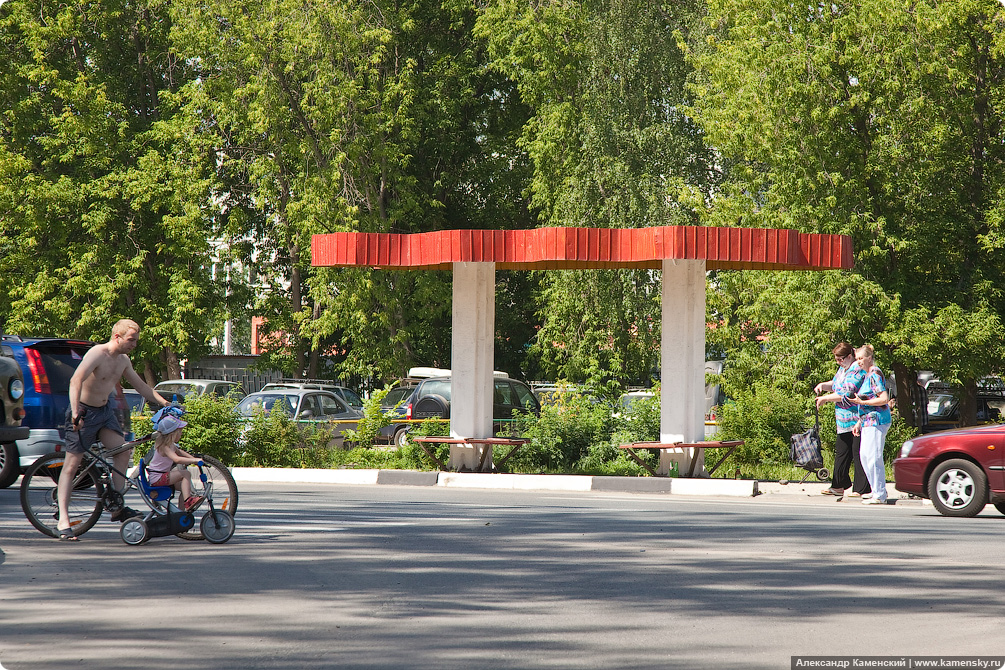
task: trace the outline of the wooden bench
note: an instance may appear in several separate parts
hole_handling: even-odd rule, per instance
[[[497,471],[508,459],[530,440],[522,438],[458,438],[446,436],[411,436],[412,441],[416,442],[437,465],[441,471],[447,471],[448,467],[432,451],[426,444],[452,444],[469,445],[508,446],[512,447],[501,460],[493,464],[493,470]],[[492,449],[484,449],[479,460],[478,471],[484,471],[486,457]]]
[[[722,448],[728,450],[715,464],[709,471],[709,475],[713,474],[718,468],[738,447],[744,444],[744,440],[735,440],[731,441],[711,441],[691,443],[679,442],[668,443],[664,442],[638,442],[619,445],[620,449],[626,449],[631,457],[655,477],[664,477],[670,475],[660,475],[636,454],[635,449],[652,450],[658,452],[663,450],[679,448],[690,448],[704,450],[712,448]],[[690,467],[686,476],[693,477],[697,460],[698,451],[691,459]]]

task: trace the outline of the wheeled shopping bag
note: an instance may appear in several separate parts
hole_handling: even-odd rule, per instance
[[[790,458],[797,467],[806,470],[806,474],[799,483],[805,482],[809,475],[815,473],[819,481],[827,481],[830,476],[829,470],[823,466],[822,446],[820,438],[819,412],[814,402],[814,410],[815,420],[813,428],[790,438]]]

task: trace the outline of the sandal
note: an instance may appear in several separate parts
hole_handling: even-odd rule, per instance
[[[184,505],[184,511],[189,512],[196,508],[205,500],[205,496],[193,495],[186,499]]]
[[[79,538],[75,534],[72,528],[57,529],[58,533],[57,539],[60,541],[65,541],[80,542]]]

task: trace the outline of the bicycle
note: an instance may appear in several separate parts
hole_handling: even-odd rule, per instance
[[[193,517],[176,519],[179,509],[164,493],[171,490],[165,487],[151,487],[146,483],[142,463],[135,476],[131,477],[115,468],[110,459],[116,455],[155,439],[152,433],[112,449],[107,449],[99,442],[88,449],[73,480],[68,509],[70,526],[78,537],[93,527],[100,518],[103,511],[115,512],[124,508],[124,493],[135,489],[152,511],[143,522],[153,521],[155,517],[182,523],[168,526],[171,532],[166,532],[163,523],[158,523],[152,534],[148,533],[138,542],[129,541],[138,537],[136,523],[127,528],[126,524],[141,517],[124,520],[122,527],[122,539],[129,544],[138,544],[154,536],[172,534],[187,540],[206,540],[217,543],[229,540],[233,533],[233,517],[237,510],[238,494],[236,483],[228,469],[214,457],[201,454],[200,476],[192,480],[193,494],[206,497],[210,511],[196,528]],[[65,459],[65,452],[52,452],[36,460],[23,475],[20,490],[20,500],[23,511],[33,526],[45,535],[57,537],[58,506],[57,499],[58,482]],[[124,492],[117,491],[112,484],[112,473],[122,476],[125,481]],[[219,508],[213,505],[214,494],[220,502]]]

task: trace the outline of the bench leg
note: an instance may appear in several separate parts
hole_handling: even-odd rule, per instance
[[[738,447],[735,446],[728,449],[726,454],[720,459],[716,463],[709,471],[710,477],[718,468]]]
[[[445,472],[448,471],[448,467],[444,464],[426,444],[421,442],[417,442],[420,446],[431,459],[436,463],[440,470]]]
[[[501,459],[497,462],[494,463],[493,469],[499,473],[500,469],[511,456],[524,445],[516,445]]]
[[[649,472],[652,476],[657,477],[662,477],[665,475],[660,475],[655,471],[644,461],[637,455],[633,449],[627,447],[628,454],[639,464]]]

